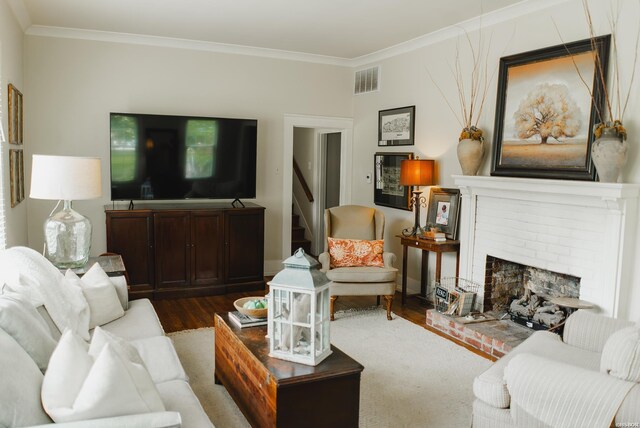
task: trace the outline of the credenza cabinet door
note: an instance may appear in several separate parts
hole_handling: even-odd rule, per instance
[[[224,216],[222,211],[195,211],[191,213],[191,273],[190,277],[192,286],[209,286],[218,285],[223,283],[224,247],[224,237],[223,226]]]
[[[263,280],[264,272],[264,209],[246,209],[244,210],[233,210],[225,212],[225,243],[226,247],[225,256],[226,273],[225,283],[238,283]]]
[[[190,280],[191,237],[190,228],[190,213],[185,211],[154,212],[155,257],[156,273],[156,289],[169,288],[188,287]]]
[[[130,294],[132,298],[141,297],[151,297],[154,286],[154,272],[153,221],[151,213],[145,212],[107,212],[106,217],[107,239],[107,251],[121,255],[129,277],[130,285]]]

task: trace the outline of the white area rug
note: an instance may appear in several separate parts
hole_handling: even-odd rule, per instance
[[[387,321],[384,310],[378,309],[372,311],[336,313],[336,321],[331,323],[331,342],[364,366],[361,382],[360,427],[471,427],[472,386],[473,378],[489,367],[491,362],[461,347],[395,315],[393,321]],[[190,379],[191,385],[213,423],[218,428],[248,427],[249,425],[224,388],[213,383],[213,356],[214,338],[213,329],[198,329],[169,334],[174,341],[179,356]]]

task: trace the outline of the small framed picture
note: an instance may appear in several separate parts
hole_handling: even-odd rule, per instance
[[[23,108],[22,93],[11,84],[8,84],[8,138],[10,144],[23,144]]]
[[[23,150],[11,149],[9,151],[10,194],[11,204],[12,208],[18,205],[24,198],[24,169]]]
[[[374,154],[375,181],[374,192],[374,203],[377,205],[386,206],[399,209],[410,210],[410,187],[400,185],[400,169],[402,160],[413,159],[413,153],[400,153],[384,152]]]
[[[407,106],[409,107],[398,108],[379,111],[378,146],[399,146],[414,145],[415,119],[415,106]]]
[[[459,189],[447,188],[443,188],[431,187],[430,192],[427,219],[427,223],[436,227],[443,231],[448,239],[457,239],[457,233],[459,218],[460,194]]]

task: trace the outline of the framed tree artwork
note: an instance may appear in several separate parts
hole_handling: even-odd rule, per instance
[[[23,150],[11,149],[9,151],[9,164],[10,186],[10,194],[11,206],[12,208],[18,205],[23,200],[25,195],[24,188],[24,167]]]
[[[415,121],[415,106],[407,106],[409,107],[398,108],[379,111],[378,140],[378,146],[395,146],[414,145]]]
[[[375,181],[374,190],[374,204],[384,206],[410,211],[410,190],[408,186],[402,186],[400,183],[400,169],[402,160],[414,158],[412,153],[400,153],[384,152],[374,154]]]
[[[596,180],[596,171],[591,159],[591,147],[593,140],[593,126],[604,106],[602,81],[606,81],[606,76],[597,77],[596,54],[600,57],[606,74],[611,36],[602,36],[593,40],[588,39],[501,58],[500,63],[491,175],[561,179]]]

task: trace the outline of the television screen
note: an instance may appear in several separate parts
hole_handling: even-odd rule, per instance
[[[143,200],[256,198],[256,188],[257,120],[248,119],[236,119],[117,113],[110,113],[111,200]]]

